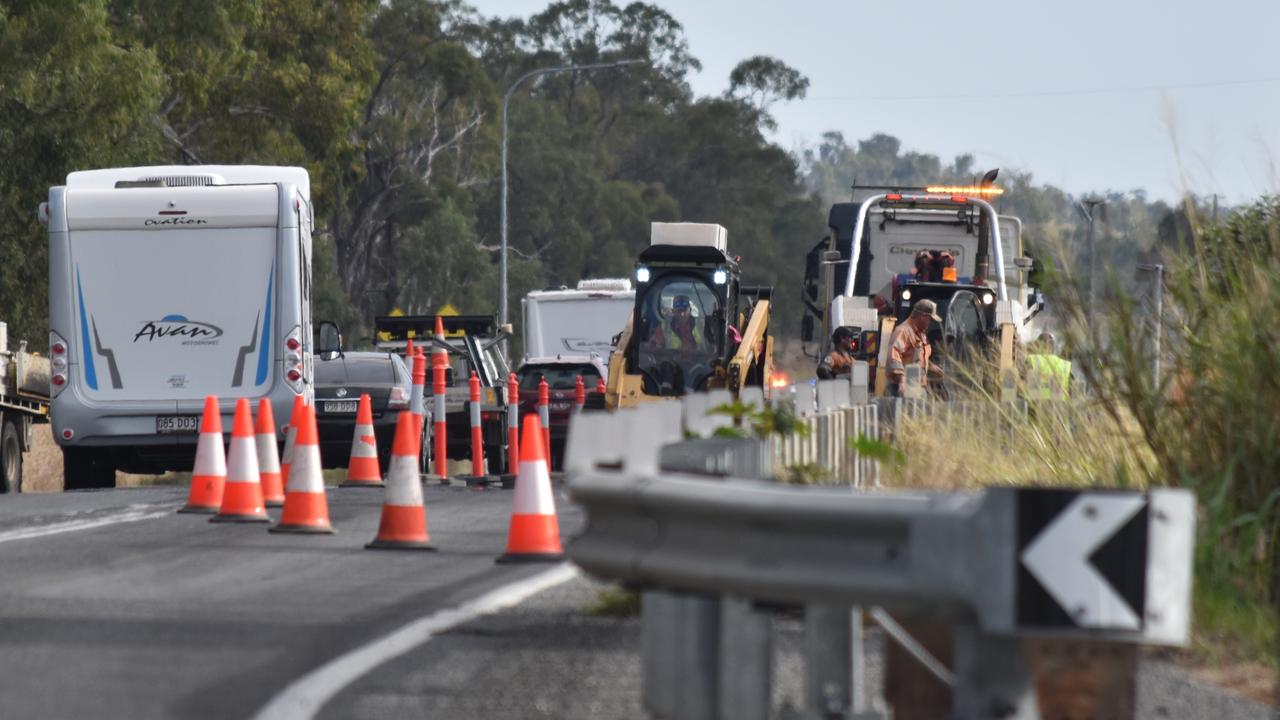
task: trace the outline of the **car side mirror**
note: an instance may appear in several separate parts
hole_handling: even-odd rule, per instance
[[[323,359],[333,359],[343,352],[341,331],[337,324],[331,321],[322,321],[318,324],[316,349]]]

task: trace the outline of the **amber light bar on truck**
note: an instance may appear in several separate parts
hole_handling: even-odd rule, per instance
[[[926,192],[931,194],[960,195],[986,197],[992,197],[1002,195],[1005,189],[994,186],[930,186],[925,188]]]

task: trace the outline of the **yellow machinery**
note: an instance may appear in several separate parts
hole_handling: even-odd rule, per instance
[[[636,294],[634,310],[610,360],[606,404],[609,408],[630,407],[646,401],[680,397],[686,393],[726,387],[737,397],[749,385],[766,389],[772,370],[773,343],[769,333],[770,288],[741,286],[738,260],[726,253],[726,229],[716,224],[652,223],[651,245],[641,254],[635,270]]]

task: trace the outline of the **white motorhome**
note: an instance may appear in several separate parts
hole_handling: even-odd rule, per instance
[[[603,378],[607,376],[607,361],[612,348],[612,339],[623,331],[634,306],[635,292],[628,279],[590,279],[580,281],[575,289],[566,288],[531,292],[523,299],[524,321],[524,363],[589,362],[599,368]]]
[[[295,395],[312,393],[311,263],[313,218],[308,173],[300,167],[212,166],[143,167],[72,172],[63,186],[52,187],[39,213],[49,229],[50,344],[53,435],[63,451],[66,488],[113,487],[116,471],[151,472],[191,469],[205,396],[217,396],[227,430],[237,398],[269,398],[278,424],[288,421]]]

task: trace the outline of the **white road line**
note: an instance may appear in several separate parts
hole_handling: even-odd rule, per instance
[[[257,713],[254,720],[311,720],[327,702],[349,685],[384,662],[404,654],[425,643],[436,635],[457,625],[516,604],[536,594],[574,578],[578,573],[576,567],[565,563],[533,576],[498,588],[461,606],[441,611],[412,622],[391,633],[331,661],[293,682]]]
[[[167,516],[173,513],[172,507],[161,511],[149,511],[145,509],[159,507],[152,505],[131,506],[131,509],[118,513],[85,520],[74,520],[33,527],[0,532],[0,543],[22,540],[99,528],[117,524],[135,522]]]

